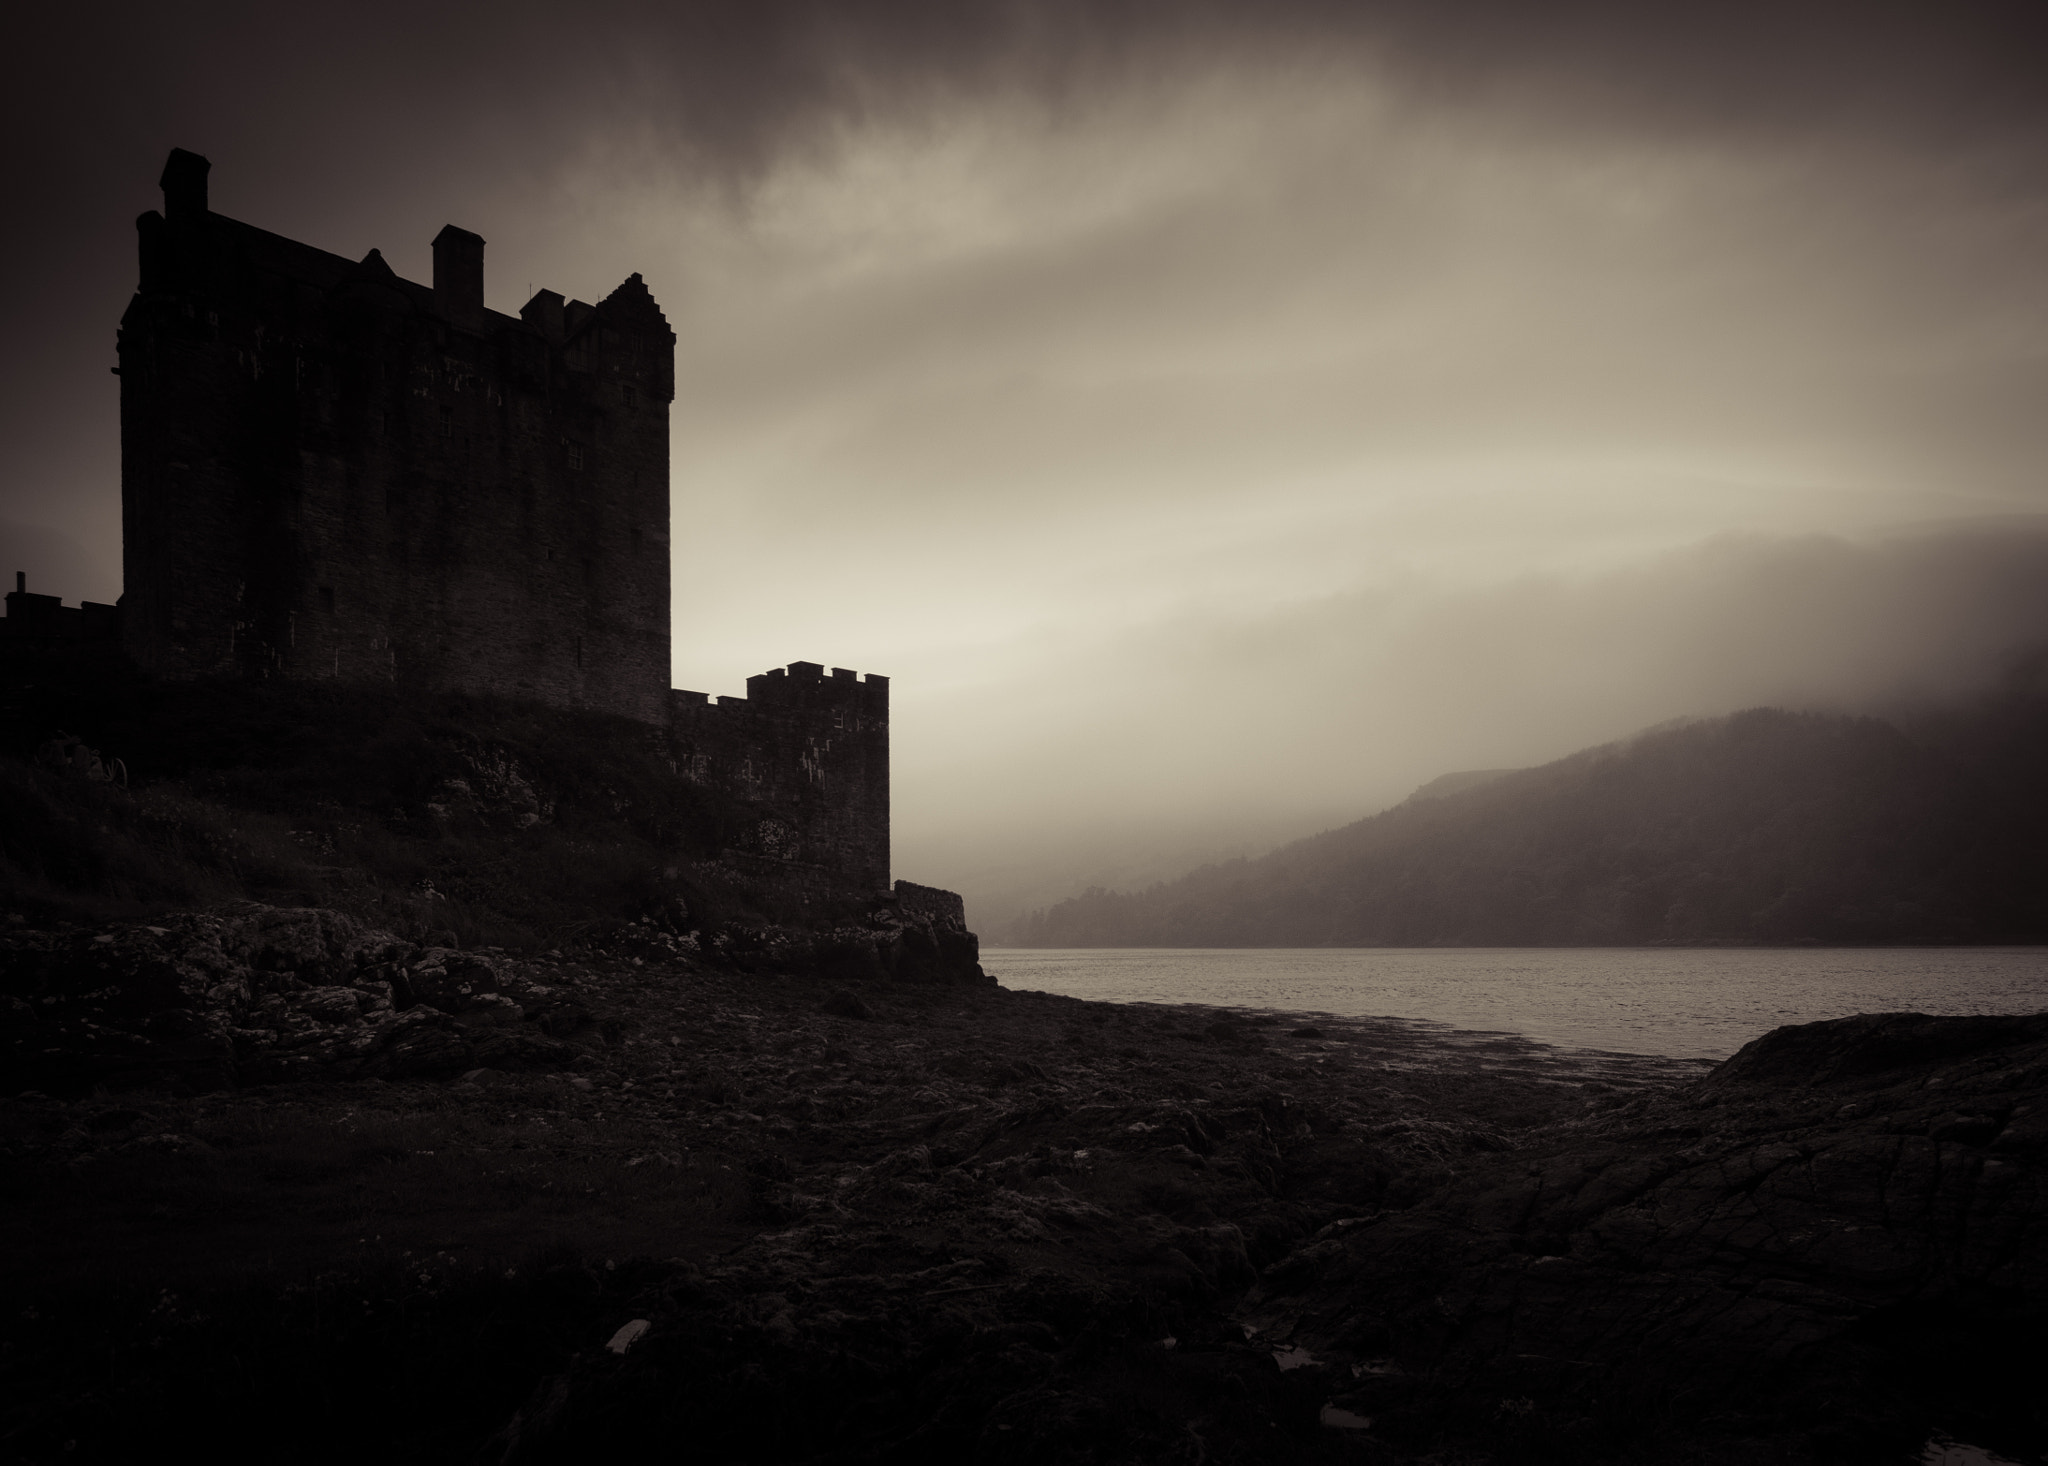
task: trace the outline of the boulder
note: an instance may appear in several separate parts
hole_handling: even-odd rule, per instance
[[[218,939],[221,949],[238,962],[260,972],[291,972],[310,984],[346,982],[358,968],[397,944],[388,933],[377,931],[340,912],[319,908],[280,908],[240,902],[221,913]]]
[[[452,1015],[462,1013],[478,1005],[482,996],[498,994],[500,986],[495,970],[484,958],[444,948],[422,949],[406,966],[406,976],[412,1000]]]
[[[351,1024],[359,1021],[363,1007],[369,996],[352,987],[328,985],[307,988],[292,994],[290,1000],[292,1006],[306,1016],[326,1024]]]

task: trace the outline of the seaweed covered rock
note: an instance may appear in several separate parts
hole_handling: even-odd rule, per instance
[[[1730,1437],[1806,1437],[1816,1448],[1876,1459],[1922,1442],[1930,1425],[2015,1450],[2043,1437],[2037,1381],[2048,1360],[2048,1015],[1983,1019],[1887,1013],[1784,1028],[1756,1040],[1691,1089],[1566,1128],[1517,1153],[1476,1160],[1433,1202],[1367,1219],[1270,1269],[1243,1313],[1266,1337],[1302,1348],[1329,1368],[1335,1403],[1398,1434],[1462,1417],[1511,1452],[1618,1428]]]

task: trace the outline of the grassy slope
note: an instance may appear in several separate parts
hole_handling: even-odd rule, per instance
[[[406,936],[452,931],[463,945],[546,946],[594,926],[649,914],[700,924],[764,916],[710,865],[739,814],[709,793],[678,780],[650,731],[625,720],[452,695],[402,696],[392,690],[237,684],[154,685],[111,663],[41,662],[16,655],[7,664],[0,725],[0,885],[27,908],[91,918],[142,914],[241,897],[346,910]],[[132,783],[125,791],[54,775],[33,765],[36,745],[60,727],[127,763]]]

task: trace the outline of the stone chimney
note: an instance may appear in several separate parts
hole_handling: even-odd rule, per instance
[[[448,320],[474,329],[481,326],[484,315],[483,259],[485,242],[480,236],[449,224],[434,239],[433,291],[437,310]]]
[[[563,296],[557,292],[543,289],[537,292],[521,309],[521,317],[539,331],[550,344],[558,345],[563,342],[566,333]]]
[[[164,196],[164,213],[166,220],[174,226],[194,224],[204,218],[208,207],[208,177],[211,162],[204,157],[182,149],[172,149],[159,182]]]

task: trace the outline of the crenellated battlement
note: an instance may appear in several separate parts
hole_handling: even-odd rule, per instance
[[[671,689],[672,716],[687,716],[708,706],[738,715],[780,715],[818,708],[832,708],[887,719],[889,678],[876,674],[862,675],[852,669],[832,668],[828,677],[820,664],[798,662],[749,677],[746,696],[718,695],[686,689]]]
[[[748,696],[778,703],[793,703],[822,700],[864,704],[879,701],[886,704],[888,678],[870,673],[865,680],[853,669],[831,668],[829,677],[821,664],[798,661],[747,679]]]
[[[859,890],[886,890],[889,870],[888,678],[800,661],[747,678],[747,697],[717,696],[681,688],[670,693],[671,743],[678,772],[697,783],[718,789],[758,812],[752,826],[740,834],[737,852],[756,865],[763,861],[842,872]]]

